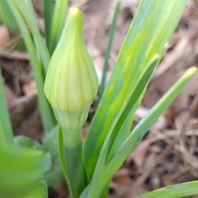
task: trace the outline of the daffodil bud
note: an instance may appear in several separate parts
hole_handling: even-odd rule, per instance
[[[98,81],[95,69],[91,58],[88,53],[83,40],[83,21],[81,13],[78,8],[71,8],[69,11],[66,23],[64,28],[59,42],[52,56],[47,73],[44,88],[45,93],[47,98],[53,107],[58,121],[61,126],[66,134],[64,139],[65,139],[66,144],[72,146],[79,141],[81,141],[80,136],[81,129],[87,118],[88,112],[91,104],[96,96],[98,89]]]

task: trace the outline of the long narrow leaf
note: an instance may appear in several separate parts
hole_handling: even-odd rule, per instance
[[[137,104],[139,100],[138,100],[144,92],[146,86],[147,86],[152,75],[159,62],[160,57],[157,55],[155,55],[151,61],[148,64],[144,73],[142,73],[141,77],[134,89],[131,92],[125,102],[119,113],[114,121],[115,125],[113,124],[112,123],[113,128],[113,134],[117,135],[116,136],[115,140],[120,139],[121,134],[117,133],[119,132],[124,122],[127,118],[130,113],[136,109],[136,104]],[[112,151],[113,146],[114,146],[113,142],[110,143],[111,147],[111,150],[109,150],[110,152],[108,156],[108,158],[111,158],[114,150]],[[112,131],[108,132],[108,136],[110,136],[112,133],[110,132]],[[106,138],[105,143],[106,141],[109,138]],[[103,147],[105,144],[104,142],[104,144]]]
[[[46,44],[49,50],[50,40],[50,35],[52,22],[53,10],[53,1],[45,0],[43,0],[44,14],[45,28],[45,32]]]
[[[13,2],[20,12],[27,24],[30,29],[33,36],[33,37],[37,51],[38,52],[37,55],[42,61],[44,73],[48,72],[47,71],[48,66],[50,58],[48,50],[40,33],[39,30],[37,23],[35,14],[33,8],[33,6],[30,0],[13,0]]]
[[[50,46],[49,50],[51,54],[52,54],[57,44],[63,28],[65,20],[67,8],[68,6],[69,0],[56,0],[55,8],[54,13],[50,35]]]
[[[97,168],[93,175],[91,182],[85,190],[82,195],[81,198],[97,197],[100,193],[101,189],[105,188],[109,180],[107,179],[112,177],[113,175],[120,167],[129,154],[137,145],[148,131],[150,128],[156,121],[159,117],[168,107],[183,89],[192,78],[197,72],[197,69],[193,67],[186,72],[177,82],[162,98],[148,113],[143,120],[141,120],[138,124],[132,131],[130,135],[120,147],[120,148],[111,160],[107,162],[106,166],[102,166],[101,168],[97,167],[95,168]],[[100,172],[97,171],[99,170]]]
[[[54,115],[50,106],[44,94],[43,88],[44,82],[44,76],[42,67],[42,63],[40,62],[38,58],[36,49],[33,42],[30,34],[25,23],[25,22],[17,9],[13,3],[13,1],[7,1],[11,10],[17,21],[20,30],[28,50],[30,56],[30,60],[34,77],[36,82],[37,87],[39,104],[39,108],[41,115],[42,122],[46,133],[51,130],[54,126],[55,124],[55,120]]]
[[[105,54],[103,68],[102,78],[99,90],[99,93],[100,97],[101,97],[105,87],[106,81],[107,72],[108,70],[109,58],[112,45],[115,32],[117,21],[118,15],[119,15],[121,0],[116,0],[114,10],[112,21],[108,35],[108,38],[107,45],[105,50]]]
[[[133,89],[145,68],[149,60],[156,54],[162,55],[164,51],[164,47],[175,29],[183,11],[187,0],[157,0],[149,0],[149,4],[147,0],[142,0],[139,8],[126,37],[124,43],[120,52],[110,80],[104,92],[90,127],[89,127],[84,149],[84,158],[87,175],[91,178],[99,154],[102,146],[110,128],[114,120],[124,103],[129,93]],[[124,127],[127,129],[125,133],[129,133],[131,123],[134,113],[131,113]]]
[[[137,198],[170,198],[185,197],[194,195],[198,195],[198,181],[193,181],[189,182],[186,182],[184,183],[167,186],[163,188],[158,189],[144,194],[136,197]]]
[[[18,27],[15,19],[14,18],[12,13],[8,5],[7,1],[3,0],[3,1],[1,0],[0,3],[0,14],[2,21],[3,19],[4,24],[6,24],[11,31],[18,31]]]
[[[7,104],[5,100],[4,92],[3,81],[1,72],[1,68],[0,70],[0,145],[12,143],[13,139],[13,134],[11,125],[8,111],[7,106]]]
[[[145,72],[142,75],[139,81],[134,90],[132,90],[130,94],[122,108],[114,121],[106,139],[102,147],[94,172],[91,182],[92,186],[90,186],[90,190],[87,194],[86,196],[90,195],[92,197],[99,197],[99,193],[101,193],[100,191],[104,189],[98,186],[100,185],[95,185],[95,181],[96,181],[98,177],[100,177],[101,173],[111,157],[111,149],[116,138],[120,137],[116,137],[117,133],[120,129],[121,128],[124,121],[127,117],[130,112],[134,110],[137,102],[139,98],[144,90],[146,85],[147,85],[152,74],[157,65],[159,60],[159,56],[157,54],[149,63],[146,68],[147,68]],[[107,177],[106,178],[102,183],[107,183],[107,181],[111,178]]]
[[[148,131],[150,128],[156,121],[159,117],[170,105],[179,94],[184,88],[187,84],[197,73],[197,69],[195,67],[191,67],[193,68],[188,69],[185,73],[176,83],[160,100],[148,113],[145,117],[145,118],[141,120],[138,124],[132,131],[130,135],[123,144],[120,149],[115,155],[115,156],[112,160],[111,164],[117,161],[124,161],[129,153],[132,151],[141,140]]]

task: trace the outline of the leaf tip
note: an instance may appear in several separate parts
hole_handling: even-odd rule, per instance
[[[198,73],[198,69],[194,66],[193,66],[186,71],[186,76],[190,78],[191,78],[197,74]]]

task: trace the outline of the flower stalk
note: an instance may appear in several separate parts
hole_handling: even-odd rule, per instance
[[[90,106],[95,98],[98,90],[98,81],[92,60],[87,51],[83,39],[83,21],[81,13],[78,8],[71,8],[69,11],[67,20],[59,42],[52,56],[46,78],[44,87],[45,93],[54,110],[56,117],[61,129],[60,133],[59,143],[64,145],[60,150],[61,159],[64,169],[65,175],[69,185],[71,197],[78,197],[80,193],[85,185],[85,177],[82,159],[82,143],[81,136],[82,128],[87,118]]]

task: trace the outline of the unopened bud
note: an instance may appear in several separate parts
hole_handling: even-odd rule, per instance
[[[95,69],[91,58],[88,53],[83,40],[83,21],[81,13],[78,8],[71,8],[68,13],[68,17],[59,42],[52,56],[47,73],[45,82],[44,89],[46,96],[54,109],[57,119],[63,129],[68,130],[67,138],[70,143],[72,143],[71,139],[75,138],[74,136],[78,136],[76,133],[72,135],[72,131],[81,130],[83,125],[87,118],[88,113],[90,106],[95,98],[98,90],[98,81]]]

